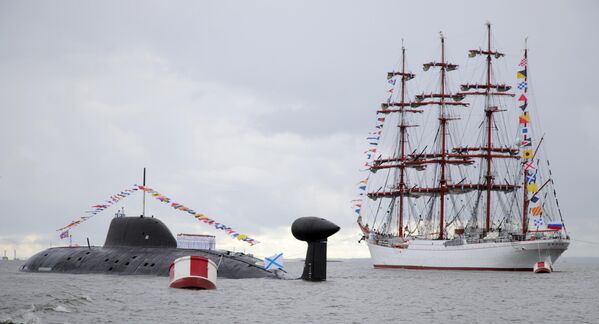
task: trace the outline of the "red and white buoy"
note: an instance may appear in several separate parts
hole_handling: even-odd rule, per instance
[[[552,267],[551,262],[549,259],[545,261],[540,261],[535,263],[533,270],[534,273],[551,273],[552,271]]]
[[[204,257],[198,256],[184,256],[174,260],[169,269],[169,279],[171,288],[185,288],[208,289],[216,289],[217,268],[214,262]]]

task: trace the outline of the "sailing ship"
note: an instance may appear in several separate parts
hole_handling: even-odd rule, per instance
[[[440,34],[440,60],[423,64],[423,70],[435,78],[434,89],[411,97],[407,83],[417,76],[407,69],[405,48],[402,43],[402,58],[398,71],[388,73],[387,78],[391,86],[389,99],[377,111],[377,126],[369,135],[370,147],[367,151],[366,171],[369,175],[360,182],[359,198],[352,202],[358,217],[357,221],[369,250],[375,268],[443,269],[451,270],[532,270],[537,261],[548,260],[553,264],[568,247],[570,239],[563,220],[543,143],[544,138],[536,136],[540,131],[533,105],[529,105],[528,50],[525,45],[524,56],[520,62],[516,89],[498,79],[495,63],[506,56],[492,47],[491,24],[486,23],[486,47],[468,50],[469,60],[480,59],[475,68],[481,80],[461,84],[458,91],[453,91],[450,74],[459,67],[446,59],[446,38]]]

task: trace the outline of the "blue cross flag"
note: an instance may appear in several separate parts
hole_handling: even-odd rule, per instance
[[[526,81],[522,81],[524,82],[519,83],[517,87],[519,88],[517,89],[524,90],[528,88],[528,85]]]
[[[264,261],[265,267],[266,270],[283,269],[283,253],[279,253],[275,255],[270,257],[266,257]]]
[[[544,225],[544,221],[542,217],[537,218],[539,219],[534,219],[534,223],[535,227],[540,227]]]

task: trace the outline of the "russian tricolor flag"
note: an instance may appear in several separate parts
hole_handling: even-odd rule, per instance
[[[548,224],[547,227],[549,229],[555,229],[559,230],[562,229],[562,224]]]

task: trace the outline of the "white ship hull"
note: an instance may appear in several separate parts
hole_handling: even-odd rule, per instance
[[[372,242],[367,242],[375,269],[376,268],[438,269],[445,270],[485,270],[532,271],[536,262],[550,258],[551,262],[555,263],[559,257],[569,247],[569,240],[561,239],[547,239],[543,240],[503,242],[467,243],[460,245],[445,245],[449,241],[435,240],[412,240],[403,248],[378,245]]]

